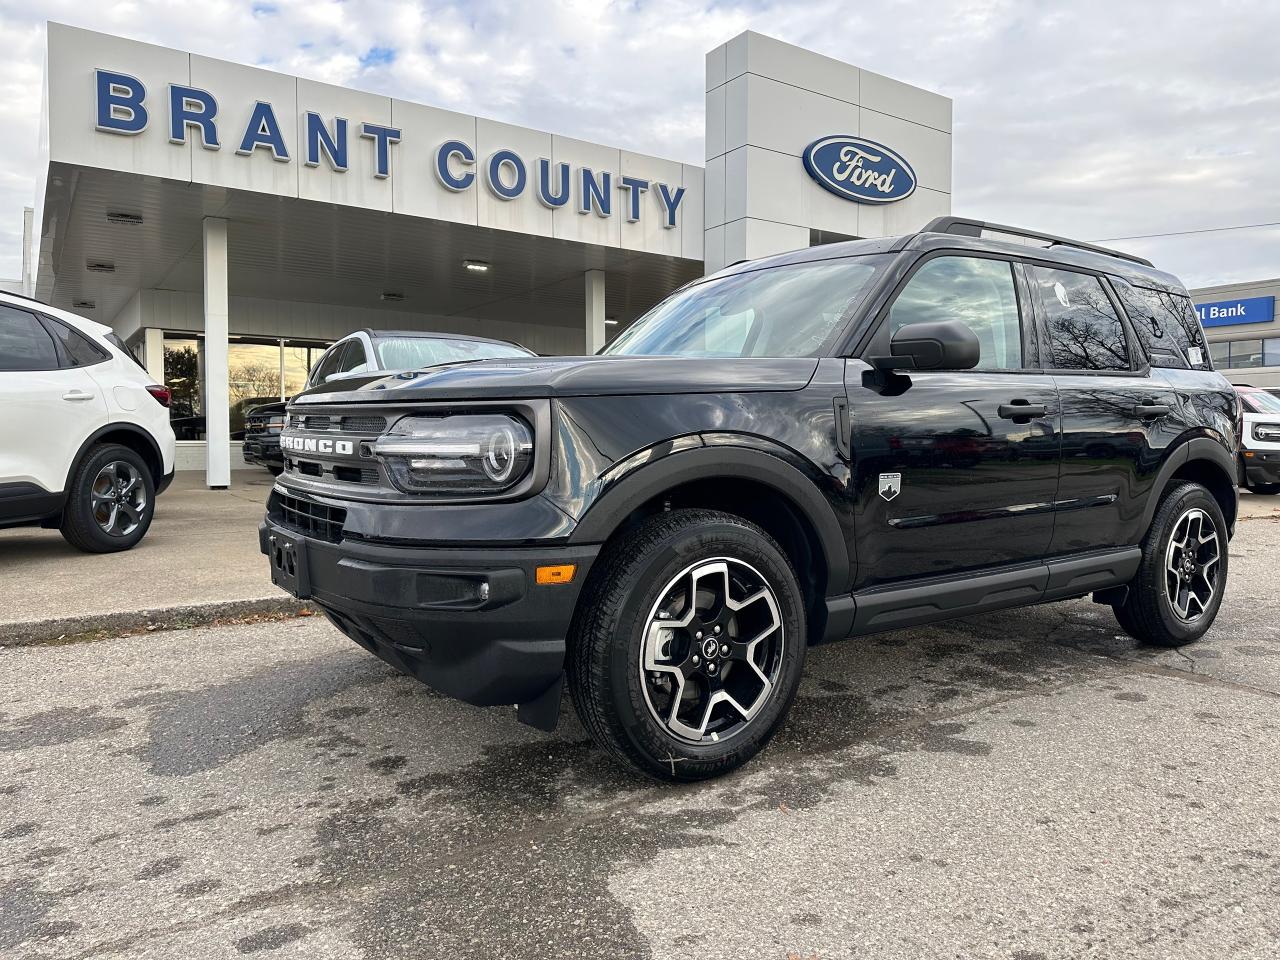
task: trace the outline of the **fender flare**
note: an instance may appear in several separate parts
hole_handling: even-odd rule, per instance
[[[588,508],[569,538],[569,543],[604,543],[637,507],[670,489],[693,481],[717,478],[753,480],[771,488],[790,501],[815,531],[827,570],[826,594],[847,592],[851,566],[848,545],[831,506],[818,490],[815,481],[789,462],[774,454],[750,447],[717,444],[679,451],[637,467],[607,488]]]
[[[157,443],[148,431],[128,421],[116,421],[107,423],[90,434],[83,442],[71,462],[63,482],[63,492],[67,491],[72,478],[91,447],[108,433],[126,432],[141,437],[146,443],[159,467],[159,475],[153,476],[153,482],[158,489],[163,479],[163,456]]]
[[[1163,492],[1174,474],[1186,464],[1195,461],[1206,461],[1218,468],[1232,487],[1236,486],[1236,461],[1220,441],[1199,435],[1178,445],[1165,459],[1158,471],[1152,487],[1152,493],[1144,510],[1141,528],[1144,534],[1149,529]]]

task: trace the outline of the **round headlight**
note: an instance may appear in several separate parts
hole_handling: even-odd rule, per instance
[[[510,427],[501,426],[490,436],[482,465],[489,479],[497,483],[504,483],[508,481],[516,465],[516,439]]]

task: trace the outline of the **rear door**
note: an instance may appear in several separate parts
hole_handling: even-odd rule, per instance
[[[1046,347],[1046,365],[1051,369],[1062,405],[1062,468],[1054,533],[1049,553],[1055,555],[1133,544],[1141,540],[1143,512],[1166,448],[1185,428],[1175,390],[1164,380],[1153,378],[1148,360],[1125,318],[1109,281],[1101,275],[1043,265],[1028,265],[1027,269]]]
[[[9,486],[8,493],[16,497],[35,485],[48,493],[62,492],[72,461],[84,440],[107,421],[107,407],[100,388],[86,369],[73,366],[74,360],[60,350],[52,333],[34,313],[5,304],[0,304],[0,486]],[[0,499],[0,519],[6,509]]]
[[[982,352],[977,369],[946,371],[906,371],[895,375],[891,389],[878,389],[863,362],[847,363],[847,391],[850,402],[858,563],[857,589],[908,578],[945,575],[1041,558],[1050,543],[1059,466],[1058,397],[1053,378],[1039,370],[1034,320],[1017,268],[1005,258],[942,252],[919,261],[881,315],[867,355],[887,355],[891,333],[906,323],[959,319],[977,333]]]

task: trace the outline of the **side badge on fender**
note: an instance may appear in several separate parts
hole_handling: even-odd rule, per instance
[[[879,475],[879,495],[886,501],[891,501],[899,494],[901,486],[901,481],[902,477],[901,473],[884,473]]]

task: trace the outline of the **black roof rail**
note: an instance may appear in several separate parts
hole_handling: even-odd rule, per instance
[[[1154,269],[1154,264],[1136,255],[1101,246],[1028,229],[958,217],[946,216],[933,219],[920,232],[940,233],[966,236],[981,237],[984,230],[1031,239],[1046,241],[1048,246],[1067,246],[1129,261]]]

